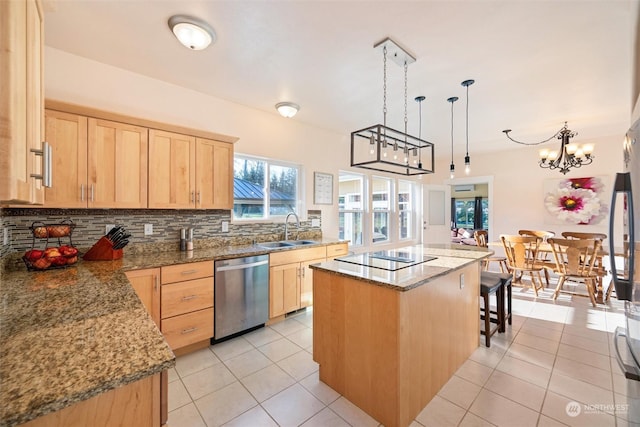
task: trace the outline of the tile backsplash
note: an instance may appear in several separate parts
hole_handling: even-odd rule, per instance
[[[36,221],[48,224],[58,223],[64,220],[71,220],[76,226],[71,236],[73,245],[80,248],[89,248],[104,234],[106,225],[113,224],[125,227],[132,235],[127,252],[173,250],[178,249],[181,228],[194,227],[194,247],[248,244],[254,240],[259,242],[284,239],[284,224],[271,222],[245,223],[231,222],[231,212],[226,210],[177,210],[75,209],[9,208],[1,208],[0,213],[0,241],[6,228],[9,234],[9,241],[7,245],[1,240],[0,258],[13,253],[22,253],[31,248],[34,242],[30,227]],[[312,219],[321,219],[321,210],[309,210],[306,221],[301,221],[299,231],[292,220],[289,227],[295,237],[297,231],[301,238],[321,238],[321,227],[311,227]],[[144,236],[144,224],[153,224],[153,235]],[[222,221],[229,221],[229,232],[222,232]],[[44,246],[45,242],[36,239],[36,245]],[[63,238],[63,243],[67,243],[67,238]]]

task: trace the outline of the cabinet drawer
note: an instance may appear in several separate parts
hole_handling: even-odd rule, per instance
[[[325,246],[318,246],[318,247],[290,250],[286,250],[279,252],[274,252],[270,254],[270,266],[287,264],[297,262],[301,262],[313,259],[323,258],[326,257],[326,250]]]
[[[348,253],[348,246],[347,242],[342,244],[328,245],[326,248],[327,252],[326,254],[327,258],[330,258],[345,255]]]
[[[163,319],[203,309],[208,308],[213,306],[214,293],[213,288],[214,280],[211,276],[205,278],[192,280],[170,284],[163,285],[161,289],[161,314]]]
[[[214,308],[210,308],[194,312],[161,320],[161,330],[166,340],[169,344],[172,350],[176,349],[211,338],[214,333]]]
[[[205,261],[199,262],[169,266],[161,268],[161,283],[164,284],[177,282],[213,276],[214,268],[213,261]]]

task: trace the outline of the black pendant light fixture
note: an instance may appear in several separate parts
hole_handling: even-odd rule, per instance
[[[454,153],[453,154],[454,138],[454,113],[453,115],[454,107],[454,103],[460,98],[456,97],[451,97],[446,100],[451,103],[451,158],[450,173],[450,177],[452,180],[455,176]]]
[[[383,64],[383,123],[360,129],[351,133],[351,166],[408,176],[415,175],[429,174],[434,172],[434,144],[419,137],[412,136],[408,132],[407,107],[407,95],[408,89],[407,74],[408,66],[417,60],[413,56],[391,39],[387,38],[373,46],[382,52]],[[387,125],[387,58],[403,68],[404,74],[404,132],[392,128]]]
[[[466,153],[464,161],[465,163],[465,174],[468,175],[470,174],[470,166],[469,145],[469,131],[468,133],[469,127],[469,93],[468,95],[470,85],[474,84],[475,80],[469,79],[462,82],[461,85],[466,88]]]

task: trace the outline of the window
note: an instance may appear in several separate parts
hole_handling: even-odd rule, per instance
[[[414,211],[413,200],[414,184],[410,181],[398,180],[398,202],[399,224],[399,239],[408,239],[413,237]]]
[[[338,197],[339,211],[339,239],[349,239],[352,245],[363,245],[363,215],[364,207],[362,202],[364,190],[364,176],[355,174],[339,173],[339,193]]]
[[[266,219],[285,216],[290,212],[297,212],[298,201],[301,199],[299,186],[300,168],[301,167],[271,160],[254,158],[237,154],[234,158],[234,206],[233,213],[234,219]]]
[[[373,242],[388,242],[390,239],[390,220],[391,204],[390,200],[391,188],[391,179],[378,177],[372,177],[372,189],[373,233],[372,237]]]
[[[477,212],[476,199],[472,198],[455,199],[455,212],[456,226],[459,228],[463,228],[472,229],[481,228],[488,231],[488,198],[483,197],[481,200],[481,211]],[[476,214],[481,215],[481,222],[480,220],[481,227],[476,227],[476,223],[475,218]]]

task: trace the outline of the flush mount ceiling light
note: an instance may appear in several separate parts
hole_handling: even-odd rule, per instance
[[[570,143],[570,139],[577,135],[577,133],[570,131],[567,126],[567,121],[562,128],[549,138],[543,141],[532,143],[527,143],[516,140],[510,137],[509,133],[512,129],[503,130],[508,139],[516,143],[524,145],[537,145],[545,143],[555,138],[561,140],[560,151],[545,149],[540,149],[539,154],[540,157],[539,164],[540,168],[558,169],[561,173],[566,174],[572,168],[578,168],[584,165],[591,164],[594,158],[592,154],[594,146],[590,144],[586,144],[581,147],[576,144]]]
[[[178,40],[186,47],[192,50],[203,50],[216,40],[216,35],[214,30],[207,23],[200,19],[184,15],[175,15],[168,19],[168,25]]]
[[[280,114],[282,116],[286,118],[290,118],[296,115],[300,108],[297,104],[290,102],[281,102],[277,103],[275,107]]]
[[[389,38],[377,43],[373,48],[382,50],[383,62],[383,124],[379,124],[355,131],[351,133],[351,166],[408,176],[413,175],[420,175],[434,172],[434,144],[423,139],[407,134],[407,73],[408,65],[415,62],[415,58]],[[398,131],[387,126],[386,120],[387,116],[386,94],[387,80],[387,56],[397,64],[404,68],[404,132]],[[419,97],[415,99],[420,105],[424,97]]]

